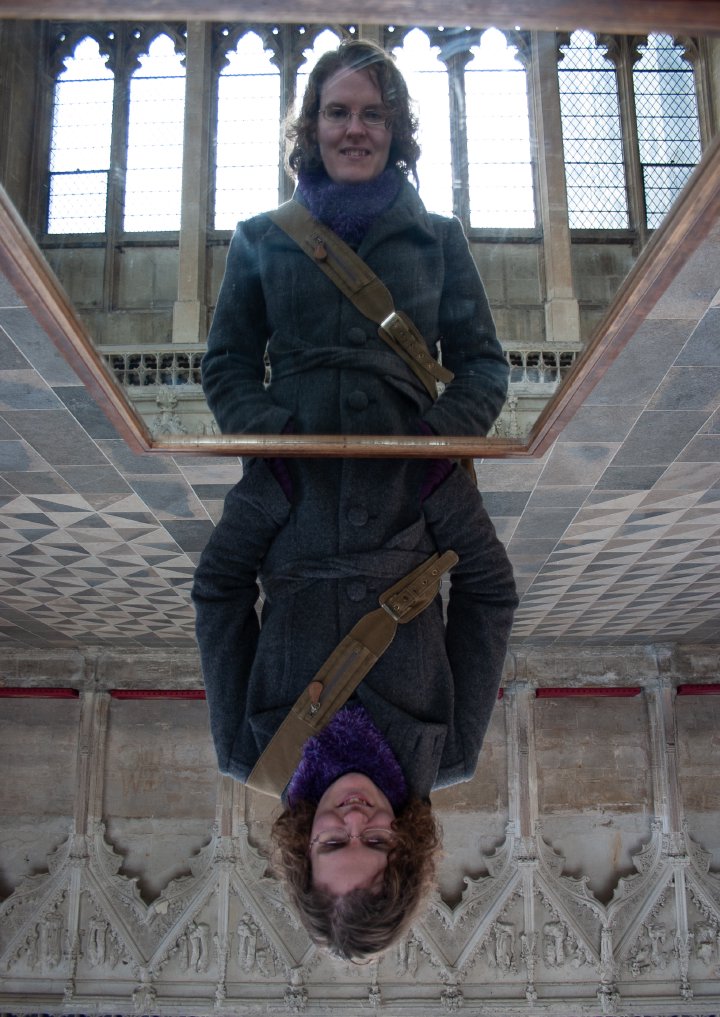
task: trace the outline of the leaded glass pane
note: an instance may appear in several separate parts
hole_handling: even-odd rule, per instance
[[[77,44],[73,56],[65,60],[65,70],[58,75],[54,96],[50,151],[50,176],[48,218],[48,233],[105,232],[108,169],[110,160],[113,99],[113,74],[106,66],[96,41],[88,37]]]
[[[697,105],[692,67],[684,58],[682,46],[675,46],[671,37],[663,34],[650,34],[646,46],[640,47],[641,59],[635,67],[633,75],[640,154],[643,171],[647,224],[651,229],[658,226],[700,157],[701,151]]]
[[[465,68],[469,183],[470,187],[470,223],[472,227],[531,228],[535,226],[526,72],[516,58],[517,48],[508,45],[502,33],[493,28],[483,33],[480,47],[472,47],[473,59]]]
[[[228,56],[228,62],[219,76],[215,193],[215,229],[233,229],[238,220],[246,219],[278,204],[280,146],[279,131],[280,109],[280,72],[273,64],[260,38],[255,32],[247,32]]]
[[[296,108],[299,109],[307,84],[309,76],[321,56],[326,52],[336,49],[342,39],[329,29],[325,29],[317,35],[312,46],[303,50],[303,61],[298,70],[296,78]],[[304,33],[304,28],[299,30]]]
[[[447,215],[452,214],[452,179],[449,110],[449,87],[447,70],[437,57],[438,48],[431,47],[427,34],[419,29],[414,29],[404,38],[402,46],[393,49],[397,64],[406,81],[420,125],[418,138],[422,154],[417,164],[421,196],[428,210]]]
[[[126,189],[125,200],[124,227],[125,231],[178,230],[180,226],[185,90],[185,74],[180,55],[176,53],[171,39],[164,34],[157,37],[150,46],[147,55],[140,58],[140,68],[131,76]]]
[[[615,69],[587,30],[572,33],[570,45],[561,47],[562,58],[558,70],[569,220],[570,228],[613,229],[629,226],[620,117]]]

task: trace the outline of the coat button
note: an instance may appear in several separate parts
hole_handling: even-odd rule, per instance
[[[360,580],[353,580],[347,584],[346,591],[348,599],[354,602],[358,602],[364,599],[367,594],[367,588],[365,583]]]
[[[350,408],[357,411],[363,410],[367,408],[369,401],[367,394],[359,389],[350,393],[347,399],[347,403]]]
[[[368,518],[368,512],[366,508],[359,506],[354,506],[349,509],[347,517],[349,522],[353,525],[359,527],[366,525]]]
[[[358,327],[351,327],[347,333],[347,338],[350,343],[355,346],[363,346],[367,341],[367,336],[364,330]]]

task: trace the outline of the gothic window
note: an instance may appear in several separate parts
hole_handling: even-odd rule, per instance
[[[185,76],[182,25],[106,24],[101,31],[57,26],[54,100],[49,152],[48,233],[53,234],[176,231],[180,228],[185,102]],[[643,230],[657,226],[701,155],[693,70],[681,47],[666,35],[650,35],[640,46],[625,37],[598,41],[590,32],[577,31],[561,49],[558,71],[570,228]],[[379,28],[407,81],[420,123],[421,160],[418,166],[422,199],[432,211],[458,214],[470,228],[525,229],[536,226],[528,103],[528,59],[521,35],[494,30],[396,28]],[[202,82],[217,113],[216,144],[207,179],[195,183],[215,193],[212,225],[221,231],[283,199],[289,185],[281,170],[283,115],[304,92],[308,75],[321,55],[355,30],[353,26],[236,26],[224,46],[225,64],[214,79],[209,63]]]
[[[589,31],[575,31],[571,37],[570,44],[561,47],[561,57],[558,70],[570,228],[624,229],[629,225],[619,101],[616,68]]]
[[[640,49],[641,58],[634,68],[633,74],[638,138],[643,179],[647,226],[652,229],[658,226],[700,157],[699,122],[692,67],[684,57],[682,47],[674,44],[668,35],[652,34]]]
[[[398,67],[405,78],[420,125],[418,137],[421,149],[418,171],[421,197],[429,210],[447,215],[452,213],[452,185],[448,77],[447,69],[438,58],[439,48],[431,45],[427,34],[419,29],[412,29],[405,37],[401,46],[393,48]]]
[[[471,47],[472,59],[465,67],[465,83],[470,212],[471,227],[530,228],[535,227],[535,218],[526,71],[517,58],[517,48],[508,44],[503,34],[494,28],[483,32],[480,46]]]
[[[139,57],[139,66],[130,79],[126,186],[125,190],[124,227],[125,231],[178,230],[180,225],[185,88],[185,73],[182,60],[169,36],[163,33],[154,39],[145,55]]]
[[[51,234],[105,232],[108,173],[110,164],[114,78],[94,38],[86,37],[76,44],[73,55],[65,59],[65,68],[57,76],[54,93],[50,148],[50,175],[47,231]]]
[[[336,48],[341,40],[341,36],[330,29],[324,29],[315,38],[311,46],[309,45],[302,50],[303,61],[298,70],[296,80],[296,111],[300,107],[309,76],[319,59],[324,53]],[[302,26],[299,30],[301,34],[305,35],[305,30]]]
[[[257,32],[247,32],[226,57],[227,63],[218,77],[215,177],[215,208],[214,225],[216,229],[234,229],[236,223],[272,207],[278,203],[281,104],[280,91],[280,72]]]

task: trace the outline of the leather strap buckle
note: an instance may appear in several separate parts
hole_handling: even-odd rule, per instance
[[[441,555],[436,553],[420,566],[380,596],[379,601],[382,608],[399,624],[404,624],[411,620],[429,605],[438,593],[443,575],[458,562],[458,555],[450,549]]]

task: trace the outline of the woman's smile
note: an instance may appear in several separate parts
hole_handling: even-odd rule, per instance
[[[392,129],[387,127],[384,121],[377,125],[368,126],[359,115],[362,110],[382,110],[384,106],[382,95],[373,77],[367,70],[351,71],[342,70],[331,76],[322,87],[320,97],[320,108],[343,107],[352,114],[347,122],[331,123],[321,114],[317,117],[317,141],[322,161],[329,177],[336,183],[360,183],[374,179],[383,172],[387,164],[392,138]]]

